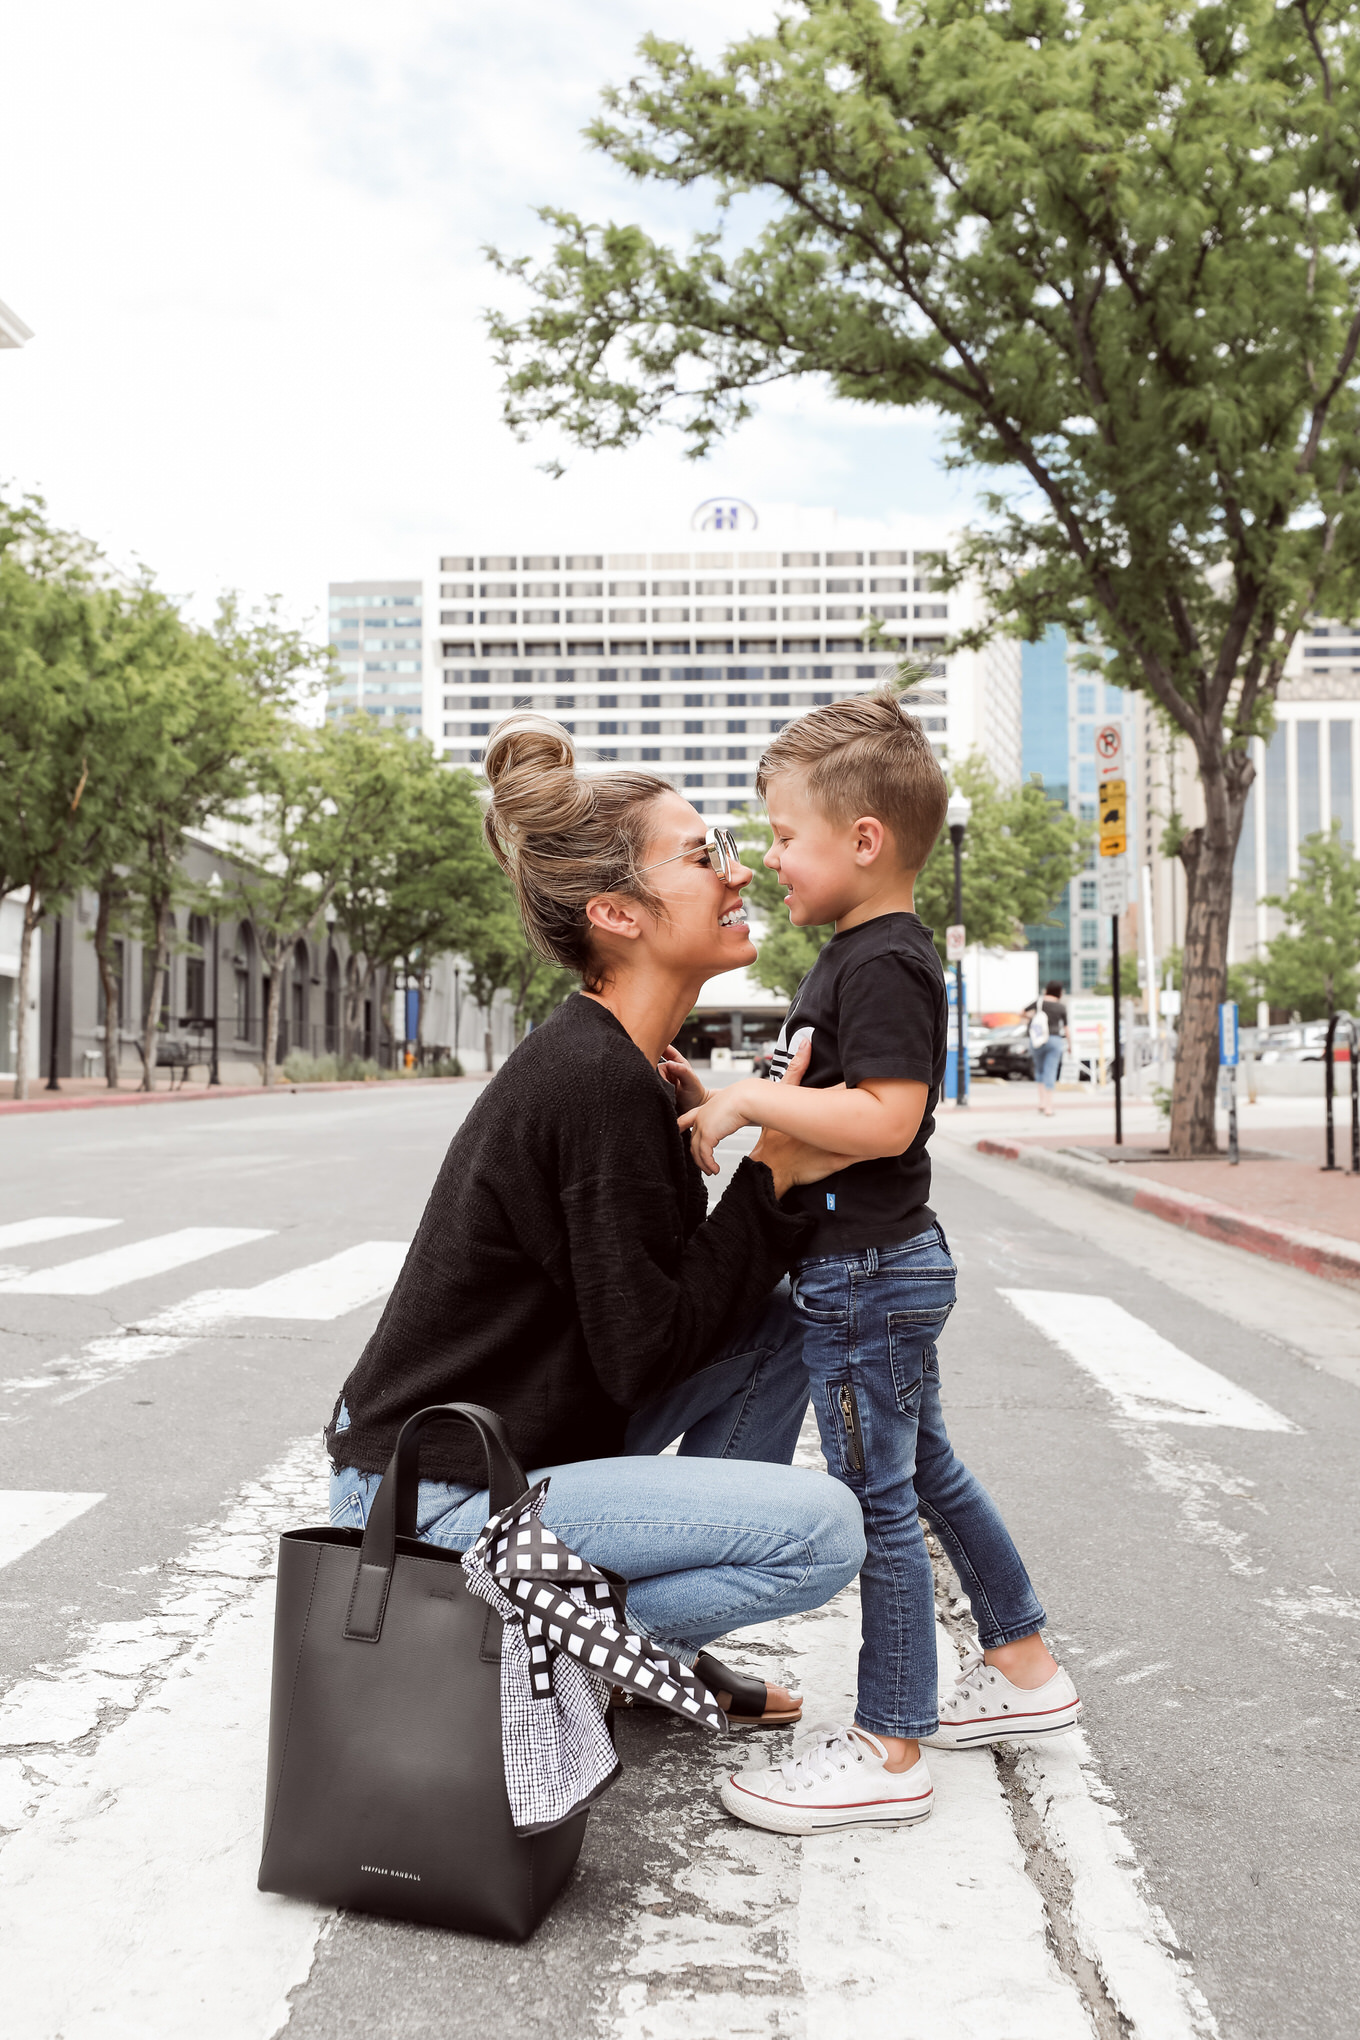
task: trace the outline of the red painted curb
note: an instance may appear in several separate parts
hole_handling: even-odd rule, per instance
[[[1181,1228],[1332,1281],[1360,1284],[1360,1246],[1334,1236],[1280,1223],[1275,1225],[1194,1192],[1154,1188],[1143,1178],[1118,1176],[1078,1162],[1064,1167],[1061,1159],[1044,1150],[984,1139],[975,1144],[979,1153],[1026,1164],[1076,1187],[1084,1187]],[[1079,1180],[1071,1171],[1080,1170]]]
[[[1205,1198],[1183,1204],[1152,1188],[1139,1188],[1131,1199],[1133,1207],[1200,1235],[1247,1250],[1326,1279],[1360,1284],[1360,1246],[1348,1249],[1344,1243],[1287,1226],[1272,1226],[1239,1210]]]
[[[61,1096],[24,1100],[0,1100],[0,1116],[210,1101],[218,1099],[247,1097],[262,1098],[274,1096],[377,1089],[383,1079],[277,1084],[267,1089],[263,1085],[214,1087],[210,1089],[94,1094],[76,1097]],[[408,1086],[426,1087],[484,1080],[485,1073],[472,1073],[460,1078],[402,1078],[386,1080]]]

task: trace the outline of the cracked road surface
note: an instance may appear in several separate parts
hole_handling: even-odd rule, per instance
[[[376,1316],[445,1145],[476,1088],[370,1090],[11,1120],[0,1214],[0,1947],[14,2040],[365,2039],[376,2033],[712,2040],[732,2034],[899,2040],[1350,2036],[1360,1979],[1354,1934],[1357,1620],[1355,1460],[1359,1347],[1330,1288],[1103,1205],[941,1143],[936,1202],[961,1266],[961,1298],[940,1353],[953,1431],[1013,1522],[1088,1708],[1082,1733],[1036,1748],[933,1758],[938,1810],[924,1829],[784,1840],[727,1820],[712,1781],[752,1752],[638,1711],[620,1718],[625,1777],[594,1812],[579,1873],[533,1943],[515,1948],[297,1905],[256,1893],[276,1532],[325,1514],[320,1424]],[[853,1589],[813,1615],[745,1634],[733,1654],[803,1685],[811,1722],[849,1710],[859,1617]],[[941,1666],[970,1640],[965,1606],[940,1562]]]

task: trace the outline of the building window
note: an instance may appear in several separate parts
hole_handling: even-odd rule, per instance
[[[1080,908],[1084,911],[1090,912],[1096,910],[1098,903],[1098,884],[1096,880],[1084,880],[1080,881]]]
[[[1081,986],[1083,991],[1092,991],[1099,981],[1101,970],[1100,959],[1096,956],[1082,956],[1081,961]]]
[[[644,735],[659,734],[661,726],[658,720],[644,720],[640,726],[640,733]]]
[[[1083,950],[1098,949],[1100,940],[1100,925],[1098,917],[1082,918],[1080,925],[1080,945]]]
[[[660,748],[643,746],[640,752],[640,756],[643,761],[659,761],[661,755]]]
[[[1090,716],[1096,714],[1096,687],[1094,683],[1079,683],[1076,690],[1078,715]]]

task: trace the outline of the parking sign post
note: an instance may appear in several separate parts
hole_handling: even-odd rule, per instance
[[[1127,847],[1127,783],[1123,776],[1123,725],[1112,721],[1095,731],[1095,750],[1102,778],[1099,790],[1099,851],[1101,859],[1118,861],[1102,864],[1101,903],[1109,907],[1111,918],[1111,957],[1113,1013],[1113,1064],[1115,1095],[1115,1145],[1122,1145],[1122,1082],[1119,918],[1126,900],[1124,863]]]
[[[1232,1001],[1219,1004],[1219,1053],[1220,1066],[1228,1071],[1229,1159],[1232,1166],[1239,1163],[1239,1152],[1236,1079],[1239,1059],[1238,1005]]]

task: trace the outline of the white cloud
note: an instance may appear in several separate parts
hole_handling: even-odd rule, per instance
[[[36,332],[25,351],[0,354],[0,476],[46,493],[56,516],[91,533],[122,562],[136,556],[203,610],[221,586],[283,593],[294,614],[320,610],[327,578],[419,572],[435,549],[474,529],[652,518],[727,489],[761,502],[831,503],[845,512],[958,510],[966,494],[934,468],[931,425],[837,407],[816,390],[772,392],[757,419],[697,472],[666,434],[625,455],[577,456],[556,484],[537,470],[545,449],[517,446],[505,429],[479,311],[501,288],[480,255],[485,240],[518,250],[540,243],[531,207],[545,200],[681,232],[705,218],[698,196],[653,195],[628,184],[580,139],[604,81],[626,79],[644,29],[685,35],[707,48],[771,16],[770,0],[513,0],[493,10],[390,0],[379,10],[352,0],[240,0],[228,10],[131,0],[117,8],[73,1],[9,14],[0,102],[6,142],[0,294]]]

